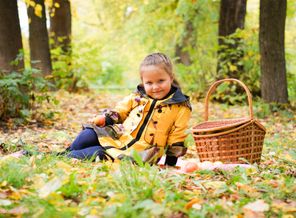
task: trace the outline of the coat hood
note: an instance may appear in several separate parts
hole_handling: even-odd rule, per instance
[[[191,110],[190,99],[189,101],[189,96],[183,94],[180,88],[176,87],[177,86],[172,86],[172,87],[168,95],[164,99],[163,104],[176,104],[185,103]],[[150,98],[149,97],[146,93],[144,88],[142,84],[138,85],[136,91],[135,89],[135,93],[137,93],[146,98]]]

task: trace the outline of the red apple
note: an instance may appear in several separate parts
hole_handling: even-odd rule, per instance
[[[93,121],[96,126],[102,126],[100,127],[105,126],[105,116],[101,115],[97,116],[96,116]]]
[[[183,170],[184,170],[184,172],[190,173],[195,171],[198,170],[198,165],[196,163],[192,162],[187,162],[189,163],[186,163]]]

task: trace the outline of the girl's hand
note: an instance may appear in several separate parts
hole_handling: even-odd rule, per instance
[[[91,123],[95,124],[96,126],[103,127],[105,126],[105,116],[103,115],[99,115],[97,116],[91,120]]]

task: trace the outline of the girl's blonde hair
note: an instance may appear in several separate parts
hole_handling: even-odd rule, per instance
[[[142,62],[140,66],[140,73],[142,68],[142,67],[154,65],[161,67],[162,67],[163,71],[164,69],[170,77],[173,78],[173,85],[179,88],[180,88],[179,82],[176,79],[173,70],[173,65],[169,57],[166,55],[162,53],[156,52],[158,53],[153,53],[146,56]]]

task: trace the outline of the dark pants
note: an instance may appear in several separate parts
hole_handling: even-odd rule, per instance
[[[69,149],[67,150],[69,151],[68,156],[73,158],[82,159],[95,159],[98,155],[100,159],[101,160],[106,160],[106,154],[104,149],[100,144],[98,140],[97,136],[94,130],[86,128],[87,129],[82,130],[71,145]]]
[[[101,160],[108,160],[107,156],[111,159],[113,160],[113,158],[105,153],[105,149],[101,146],[99,142],[96,134],[94,130],[86,128],[87,129],[82,130],[68,149],[67,148],[68,153],[68,157],[80,159],[95,159],[98,155],[100,159]],[[166,165],[175,166],[178,158],[173,156],[167,156],[165,162]]]

